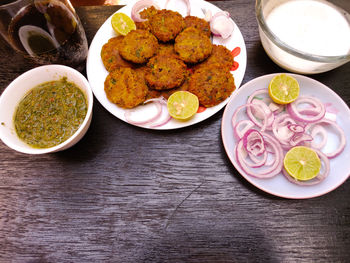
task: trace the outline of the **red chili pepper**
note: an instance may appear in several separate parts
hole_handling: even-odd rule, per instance
[[[235,61],[234,62],[230,70],[230,71],[234,71],[238,69],[239,65],[239,63]]]
[[[237,57],[240,53],[241,52],[241,48],[239,47],[234,48],[231,52],[231,53],[233,57]]]
[[[199,106],[199,109],[198,107],[197,113],[200,113],[205,111],[206,109],[207,108],[203,106]]]

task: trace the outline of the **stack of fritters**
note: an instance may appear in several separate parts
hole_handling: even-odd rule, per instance
[[[209,23],[203,19],[192,16],[183,17],[177,12],[169,10],[156,10],[153,6],[141,11],[141,17],[148,20],[136,23],[137,29],[130,32],[125,37],[121,36],[112,38],[102,47],[101,57],[105,67],[109,72],[104,84],[107,97],[112,103],[124,108],[133,108],[150,98],[163,96],[167,98],[174,92],[180,90],[186,90],[196,95],[201,105],[207,107],[215,106],[227,98],[235,89],[234,79],[229,71],[233,64],[233,57],[228,49],[221,45],[212,45],[210,38],[210,30]]]

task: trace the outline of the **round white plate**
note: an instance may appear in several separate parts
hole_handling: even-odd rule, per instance
[[[295,199],[302,199],[316,197],[327,193],[335,189],[349,178],[350,170],[350,109],[342,99],[331,89],[319,82],[310,78],[304,76],[293,74],[289,74],[298,80],[300,87],[300,95],[311,95],[318,98],[324,103],[331,103],[332,107],[337,108],[338,112],[336,121],[344,131],[347,142],[344,151],[338,156],[330,160],[330,174],[324,181],[317,185],[311,186],[299,186],[292,183],[287,180],[282,173],[270,179],[259,179],[246,174],[237,163],[235,157],[234,149],[236,141],[233,135],[233,128],[231,122],[232,116],[236,108],[246,103],[248,96],[258,89],[267,88],[270,81],[276,74],[272,74],[260,77],[250,81],[242,86],[239,90],[232,95],[224,111],[221,130],[224,147],[229,158],[236,169],[245,179],[255,186],[268,193],[281,197]],[[336,143],[337,137],[328,137]]]
[[[111,15],[99,29],[93,39],[90,46],[87,61],[87,76],[94,94],[100,103],[112,114],[121,120],[126,121],[124,116],[125,110],[112,103],[107,98],[104,89],[104,81],[108,74],[108,73],[103,64],[100,55],[102,46],[111,38],[116,35],[111,26]],[[243,37],[237,25],[234,23],[234,31],[230,38],[224,40],[218,37],[213,37],[213,43],[224,45],[230,50],[237,48],[240,48],[240,54],[234,58],[239,65],[236,71],[231,71],[235,80],[236,89],[239,88],[244,76],[247,62],[246,47]],[[229,99],[228,97],[226,100],[215,106],[207,109],[201,113],[196,114],[191,120],[184,122],[178,121],[174,119],[162,126],[153,128],[152,129],[166,130],[179,128],[189,126],[204,120],[212,116],[226,105]],[[205,18],[202,9],[211,10],[212,14],[221,11],[219,8],[209,3],[202,0],[190,0],[191,8],[191,15]],[[183,0],[174,0],[169,2],[169,4],[167,8],[178,12],[184,16],[186,16],[186,7]],[[145,108],[148,106],[139,106],[131,110],[136,111],[136,114],[147,119],[147,114],[150,114],[150,110]],[[130,16],[131,14],[131,9],[135,1],[130,1],[129,4],[117,11],[118,12],[122,12]],[[164,8],[165,2],[164,0],[158,0],[157,2],[160,8]]]

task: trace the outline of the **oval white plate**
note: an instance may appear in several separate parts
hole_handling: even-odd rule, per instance
[[[112,114],[121,120],[126,121],[124,116],[125,110],[110,102],[107,98],[104,89],[104,81],[108,74],[107,70],[105,69],[100,56],[102,46],[111,38],[115,36],[115,34],[111,26],[111,15],[98,30],[91,43],[87,60],[87,76],[94,94],[100,103]],[[240,54],[235,59],[239,66],[236,71],[231,71],[235,80],[236,89],[238,89],[243,79],[245,73],[247,61],[245,41],[237,25],[234,23],[234,31],[230,38],[224,40],[218,37],[213,37],[213,43],[224,45],[230,50],[232,50],[237,47],[240,48]],[[152,129],[166,130],[179,128],[189,126],[204,120],[212,116],[226,105],[229,99],[228,97],[226,100],[215,106],[207,109],[203,112],[195,115],[190,121],[183,122],[173,119],[165,125],[159,127],[151,128]],[[211,10],[212,14],[221,11],[219,8],[209,3],[202,0],[190,0],[191,6],[191,15],[205,18],[202,9]],[[184,17],[185,15],[186,7],[183,0],[174,0],[169,2],[168,9],[180,12]],[[132,7],[135,1],[130,1],[132,2],[116,12],[122,12],[130,16]],[[143,111],[146,119],[146,114],[150,112],[145,110],[145,106],[139,106],[134,109],[142,117]],[[164,7],[166,1],[158,0],[157,2],[162,9]]]
[[[232,115],[237,107],[246,103],[247,97],[253,92],[258,89],[267,88],[270,81],[276,74],[272,74],[256,78],[243,85],[239,90],[232,95],[226,107],[223,115],[221,131],[224,147],[229,158],[236,169],[245,179],[258,188],[273,195],[286,198],[301,199],[316,197],[327,193],[335,189],[349,178],[350,170],[350,109],[342,99],[332,90],[320,82],[304,76],[287,73],[297,79],[300,85],[300,95],[311,95],[317,97],[324,103],[331,103],[339,112],[337,115],[337,123],[341,126],[345,133],[347,143],[343,152],[338,156],[330,160],[330,174],[324,181],[317,185],[311,186],[298,186],[288,181],[281,173],[270,179],[260,179],[247,175],[241,168],[236,161],[234,151],[236,141],[233,136],[233,130],[231,122]]]

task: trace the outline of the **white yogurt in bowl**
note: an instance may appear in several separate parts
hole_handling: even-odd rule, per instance
[[[350,15],[343,10],[326,1],[320,0],[285,0],[281,1],[273,0],[267,1],[261,0],[257,0],[256,7],[257,17],[259,24],[259,31],[263,47],[272,60],[283,68],[293,72],[308,74],[321,73],[342,65],[350,60]]]

